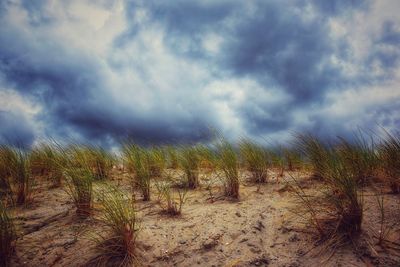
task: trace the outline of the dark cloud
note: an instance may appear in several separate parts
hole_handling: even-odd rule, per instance
[[[121,139],[130,137],[139,142],[189,142],[210,140],[209,127],[223,126],[230,133],[230,127],[213,104],[213,100],[227,103],[226,107],[240,122],[247,134],[255,136],[272,134],[289,130],[313,130],[325,136],[335,130],[344,135],[350,132],[345,118],[329,121],[334,117],[317,111],[328,105],[327,96],[332,93],[338,94],[354,86],[365,86],[393,79],[399,66],[400,52],[400,34],[396,22],[387,20],[378,35],[372,35],[372,49],[366,57],[356,63],[353,49],[346,36],[333,38],[331,30],[332,18],[351,16],[354,11],[367,12],[372,1],[351,0],[319,1],[309,0],[285,1],[126,1],[124,6],[127,25],[112,41],[101,57],[90,49],[82,49],[65,41],[61,35],[57,35],[58,17],[47,12],[49,7],[45,1],[22,1],[20,5],[5,1],[0,4],[0,77],[6,86],[42,107],[42,112],[35,117],[44,127],[44,135],[56,138],[75,138],[110,145]],[[211,99],[201,90],[214,81],[250,80],[257,90],[250,86],[243,89],[242,97],[222,96],[223,100]],[[36,138],[25,117],[1,111],[2,129],[0,135],[8,138],[13,131],[28,145]],[[387,124],[398,126],[398,118],[392,112],[395,108],[385,109],[375,107],[368,116]],[[8,17],[11,8],[21,8],[26,12],[28,25],[22,25]],[[123,86],[130,86],[126,90],[149,93],[145,104],[133,98],[131,106],[124,96],[136,97],[125,92]],[[162,38],[159,51],[153,51],[152,37],[142,37],[147,32],[157,32]],[[345,64],[363,64],[362,73],[349,78]],[[202,80],[185,71],[186,66],[196,66],[207,73]],[[111,11],[117,4],[107,1],[89,2]],[[66,23],[79,23],[65,11]],[[85,27],[82,42],[92,42]],[[383,74],[371,74],[377,66],[383,70]],[[299,119],[296,113],[300,109],[305,116]],[[18,127],[12,123],[15,119],[23,123]],[[216,46],[211,50],[206,45],[207,41]],[[68,9],[68,4],[62,4],[61,10]],[[152,58],[153,52],[163,59]],[[157,64],[165,64],[163,68],[157,69]],[[299,125],[299,121],[306,121],[306,125]],[[157,87],[166,83],[165,89]],[[177,72],[169,72],[176,67]],[[132,81],[125,76],[133,76]]]
[[[326,14],[333,15],[339,15],[343,13],[350,12],[354,9],[366,9],[370,7],[371,1],[369,0],[335,0],[325,1],[313,0],[313,4],[322,12]]]
[[[30,124],[24,116],[11,112],[0,111],[0,144],[9,144],[17,146],[30,146],[33,142],[35,138],[34,132]]]

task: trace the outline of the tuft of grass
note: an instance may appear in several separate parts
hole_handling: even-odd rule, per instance
[[[78,217],[83,219],[88,217],[92,214],[93,194],[93,181],[94,179],[90,170],[83,168],[75,168],[67,168],[65,172],[67,188],[67,192],[73,200],[74,204],[76,208],[76,213]]]
[[[11,174],[10,163],[13,156],[13,152],[11,148],[8,147],[3,145],[4,146],[0,146],[0,200],[8,201],[9,202],[13,203],[13,194],[12,187]]]
[[[386,178],[388,182],[393,193],[398,194],[400,193],[400,135],[396,135],[388,133],[387,132],[387,136],[379,148],[379,155]]]
[[[300,169],[302,165],[302,161],[300,153],[295,149],[287,148],[283,148],[283,155],[285,164],[288,171],[294,171]]]
[[[128,167],[128,169],[134,172],[134,186],[139,188],[142,193],[144,202],[150,200],[152,169],[151,170],[152,163],[149,152],[142,148],[134,144],[126,144],[123,149],[124,155],[124,160]]]
[[[355,173],[345,163],[341,154],[333,145],[324,145],[315,137],[309,135],[300,137],[306,140],[298,140],[303,144],[308,146],[301,151],[306,151],[306,155],[311,159],[317,155],[321,156],[318,163],[315,167],[318,171],[318,175],[323,179],[324,187],[318,193],[311,195],[306,194],[295,179],[294,191],[299,198],[301,206],[297,208],[296,213],[302,217],[307,219],[309,224],[315,228],[322,240],[329,240],[329,243],[336,246],[354,239],[361,231],[361,226],[363,218],[363,195],[359,187]]]
[[[327,160],[330,159],[329,149],[328,148],[328,144],[323,143],[322,141],[310,134],[301,135],[300,134],[296,136],[296,145],[298,150],[300,154],[304,155],[309,162],[313,166],[314,176],[315,177],[323,179],[324,174],[330,171]]]
[[[102,180],[111,178],[110,177],[110,173],[113,167],[115,160],[115,159],[114,155],[103,148],[101,147],[93,147],[93,146],[88,148],[89,155],[90,159],[89,158],[89,163],[91,167],[93,175],[97,180]]]
[[[184,189],[179,189],[173,190],[171,182],[167,181],[160,181],[156,183],[158,194],[158,200],[163,211],[167,214],[174,216],[180,215],[182,211],[183,204],[185,203],[186,195],[187,191]]]
[[[284,176],[285,166],[285,159],[281,147],[275,147],[277,148],[268,149],[268,151],[267,152],[271,162],[271,167],[278,170],[277,179],[278,177],[282,177]]]
[[[150,170],[150,175],[153,177],[161,177],[165,168],[166,164],[166,157],[165,152],[162,147],[158,147],[156,146],[154,147],[153,147],[147,151],[146,151],[149,162]]]
[[[199,180],[198,178],[200,159],[197,147],[191,146],[187,146],[189,147],[182,147],[178,156],[179,165],[183,170],[185,174],[185,183],[187,188],[193,189],[197,188],[199,184]]]
[[[238,199],[239,197],[239,182],[238,163],[237,156],[236,152],[234,148],[230,143],[225,140],[221,140],[217,146],[218,162],[218,167],[224,174],[224,187],[226,196]]]
[[[60,187],[62,182],[63,172],[62,174],[62,169],[64,165],[64,160],[63,156],[58,147],[51,144],[41,144],[40,146],[36,147],[32,150],[31,157],[31,169],[32,173],[39,173],[42,175],[46,175],[52,183],[52,187]]]
[[[263,183],[267,182],[267,178],[269,165],[269,161],[268,156],[266,150],[262,147],[248,140],[243,140],[239,143],[241,155],[243,158],[244,162],[247,169],[252,175],[252,181],[256,183]]]
[[[31,199],[32,190],[33,182],[33,176],[31,175],[30,160],[30,152],[19,148],[13,148],[5,146],[0,147],[0,172],[1,176],[0,180],[2,192],[3,197],[6,196],[8,200],[14,204],[19,205],[24,205],[28,203]]]
[[[166,150],[166,154],[167,160],[166,158],[167,164],[167,166],[172,169],[178,169],[179,165],[178,157],[178,153],[175,147],[173,146],[168,146],[164,149]]]
[[[369,183],[372,177],[376,175],[379,164],[379,159],[375,145],[375,141],[371,138],[367,139],[361,134],[356,135],[353,141],[351,142],[339,137],[340,142],[339,143],[337,149],[343,163],[346,167],[353,175],[356,179],[359,184],[364,185]]]
[[[133,199],[129,198],[121,191],[117,188],[105,184],[102,188],[100,197],[102,206],[102,214],[99,219],[104,223],[107,228],[107,234],[105,235],[99,234],[95,236],[96,248],[99,253],[95,260],[100,266],[132,266],[136,260],[136,241],[139,230],[137,217]]]
[[[0,266],[10,266],[10,260],[15,250],[15,241],[17,237],[14,225],[13,220],[9,215],[4,205],[0,202]]]

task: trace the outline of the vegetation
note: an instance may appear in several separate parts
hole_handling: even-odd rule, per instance
[[[127,266],[131,266],[135,261],[136,240],[139,229],[133,199],[128,197],[120,190],[114,187],[105,185],[101,193],[102,215],[100,216],[100,220],[107,228],[107,235],[98,234],[94,240],[96,241],[96,248],[100,255],[95,260],[99,265],[106,266],[112,265]]]
[[[134,172],[134,186],[139,188],[141,190],[144,201],[150,201],[150,194],[152,171],[152,161],[149,152],[142,148],[134,144],[126,144],[123,149],[125,161],[128,166],[128,169]]]
[[[32,174],[38,173],[41,175],[46,175],[52,183],[52,187],[60,187],[62,182],[63,173],[62,172],[62,168],[65,164],[63,156],[59,149],[55,145],[49,144],[44,143],[39,146],[35,147],[32,151],[31,156],[31,168]]]
[[[323,180],[325,186],[318,195],[311,196],[306,194],[298,183],[294,186],[295,192],[300,200],[300,207],[298,207],[296,213],[307,219],[310,224],[317,230],[321,238],[337,244],[351,240],[356,235],[360,233],[363,216],[363,195],[359,188],[357,177],[351,167],[350,169],[342,152],[331,145],[324,144],[316,138],[310,135],[298,137],[301,151],[306,153],[306,155],[313,165],[318,174]],[[316,161],[316,155],[320,156]]]
[[[198,174],[199,170],[198,171],[200,161],[200,157],[197,148],[193,146],[189,146],[187,147],[183,147],[180,151],[178,158],[180,167],[182,168],[185,174],[186,179],[185,183],[188,188],[193,189],[197,188],[199,184]]]
[[[182,211],[182,207],[185,201],[187,191],[184,189],[178,189],[174,190],[171,185],[171,181],[160,181],[162,182],[157,182],[156,185],[158,193],[158,200],[160,205],[162,209],[165,213],[173,216],[180,215]]]
[[[166,164],[166,157],[164,149],[161,147],[157,147],[155,146],[148,150],[145,150],[146,152],[149,164],[150,171],[150,175],[153,177],[161,177],[165,168]]]
[[[252,181],[256,183],[265,183],[267,180],[268,171],[269,165],[269,161],[268,156],[266,150],[262,147],[250,141],[246,140],[242,140],[240,144],[240,151],[242,156],[244,160],[244,163],[247,169],[252,175]]]
[[[240,196],[240,187],[239,174],[242,168],[250,172],[252,182],[257,183],[260,189],[268,180],[269,171],[283,177],[284,171],[289,171],[286,175],[294,176],[299,169],[303,170],[311,166],[313,174],[320,180],[300,180],[294,177],[290,190],[297,196],[298,204],[294,212],[304,219],[306,225],[317,233],[319,239],[334,247],[353,241],[362,233],[362,225],[365,220],[364,205],[364,190],[371,190],[368,186],[379,180],[384,192],[389,187],[393,193],[400,194],[400,138],[398,134],[388,134],[380,140],[360,133],[350,140],[340,137],[327,141],[318,138],[310,134],[296,135],[295,147],[281,147],[268,150],[260,145],[249,140],[243,140],[236,146],[221,138],[215,146],[191,146],[145,147],[126,142],[122,147],[122,160],[132,178],[133,189],[139,189],[144,201],[149,201],[155,184],[159,204],[163,212],[172,216],[181,215],[189,189],[198,188],[201,180],[212,201],[216,200],[212,191],[216,187],[223,188],[218,183],[214,184],[216,176],[221,178],[225,196],[236,199]],[[10,206],[26,204],[31,199],[34,176],[47,176],[52,182],[54,186],[61,187],[65,184],[66,190],[71,197],[76,208],[76,213],[79,219],[98,214],[108,233],[96,236],[96,248],[99,253],[95,260],[101,265],[133,265],[137,259],[137,245],[136,241],[139,229],[133,197],[128,197],[119,189],[103,183],[114,174],[113,166],[118,163],[115,155],[100,147],[74,144],[64,147],[58,145],[42,144],[32,149],[22,149],[9,146],[0,146],[0,237],[1,241],[0,254],[0,265],[7,266],[14,250],[16,235],[13,221],[5,210]],[[378,202],[379,221],[380,227],[375,234],[379,244],[393,245],[389,239],[391,230],[387,221],[390,216],[386,211],[382,190]],[[101,184],[99,213],[94,213],[95,197],[94,186]],[[173,174],[183,173],[184,187],[174,187]],[[314,186],[311,194],[304,184],[309,182]]]
[[[234,148],[230,143],[225,140],[221,140],[217,147],[218,161],[218,165],[219,169],[223,172],[224,176],[224,187],[226,196],[238,199],[239,197],[239,180],[238,165],[237,156],[236,152]]]
[[[4,205],[0,201],[0,266],[10,266],[10,259],[14,252],[15,247],[16,233],[14,225],[13,220],[9,215]]]
[[[6,197],[9,202],[18,205],[23,205],[27,204],[31,197],[33,182],[33,176],[31,175],[30,164],[30,152],[19,148],[14,148],[3,146],[0,149],[0,172],[1,196]]]
[[[380,161],[382,162],[383,166],[382,166],[386,177],[385,177],[388,182],[393,193],[398,194],[400,193],[400,135],[394,135],[387,132],[387,138],[383,142],[380,147],[379,152]]]
[[[92,211],[93,193],[93,178],[92,174],[88,169],[82,168],[67,168],[65,172],[66,176],[67,184],[67,191],[72,198],[76,209],[76,213],[79,218],[85,218],[91,215]]]

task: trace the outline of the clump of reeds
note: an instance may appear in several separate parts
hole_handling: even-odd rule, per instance
[[[383,141],[379,148],[379,155],[386,178],[388,181],[391,189],[393,193],[398,194],[400,193],[400,134],[395,135],[387,132],[387,136]]]
[[[269,165],[269,161],[268,156],[266,150],[262,147],[248,140],[242,140],[240,144],[240,148],[241,156],[243,157],[244,163],[247,169],[251,173],[252,177],[251,180],[256,183],[263,183],[267,182],[267,178]]]
[[[187,188],[193,189],[197,188],[199,184],[198,174],[199,170],[198,171],[200,160],[200,159],[197,148],[194,146],[189,146],[187,147],[182,147],[179,154],[178,159],[180,167],[182,168],[185,174],[185,183]]]
[[[81,168],[87,168],[92,173],[93,177],[97,180],[102,180],[110,178],[110,173],[114,163],[114,155],[103,148],[99,146],[89,145],[82,145],[72,144],[68,149],[70,161],[73,166]]]
[[[6,146],[0,146],[0,200],[8,201],[9,202],[13,203],[13,194],[12,187],[11,174],[10,163],[13,156],[13,152],[12,149]]]
[[[226,196],[238,199],[239,197],[239,180],[238,163],[237,156],[236,152],[234,148],[230,143],[225,140],[221,140],[217,146],[218,164],[218,168],[223,172],[224,176],[224,187]]]
[[[92,147],[88,147],[89,164],[92,170],[93,176],[98,180],[102,180],[110,178],[110,173],[113,167],[114,161],[115,163],[114,155],[103,148],[101,147],[90,146]]]
[[[67,190],[68,194],[72,197],[74,204],[76,208],[76,213],[79,218],[85,218],[89,217],[92,213],[93,195],[93,181],[94,179],[91,172],[86,168],[81,168],[67,167],[65,171]]]
[[[150,173],[152,177],[161,177],[165,168],[166,164],[166,157],[164,149],[161,147],[156,146],[146,151],[148,156],[149,161]]]
[[[128,169],[134,172],[134,186],[139,188],[142,193],[144,201],[150,201],[150,195],[152,171],[151,167],[152,165],[152,161],[148,151],[134,144],[126,144],[123,149],[124,155],[124,159],[125,163],[128,167]]]
[[[175,147],[170,145],[166,147],[167,166],[172,169],[176,169],[179,167],[178,154],[178,153]]]
[[[299,136],[299,143],[307,147],[300,147],[301,151],[306,153],[306,155],[313,163],[318,175],[323,179],[324,187],[320,192],[312,195],[305,193],[301,187],[296,183],[293,188],[300,201],[300,207],[297,207],[296,213],[302,217],[306,217],[308,221],[317,231],[321,239],[328,240],[333,244],[337,245],[353,239],[356,235],[360,233],[363,216],[363,200],[362,193],[359,189],[357,178],[352,170],[350,170],[344,160],[342,155],[335,146],[323,144],[316,138],[310,135],[305,136]],[[317,161],[317,154],[319,157]]]
[[[33,176],[31,175],[30,162],[30,152],[26,150],[19,148],[13,148],[5,146],[0,147],[0,173],[2,176],[0,179],[2,186],[2,190],[5,192],[2,192],[3,196],[8,196],[8,200],[15,204],[20,205],[26,204],[30,201],[31,197],[33,182]]]
[[[158,194],[158,200],[161,207],[163,211],[167,214],[174,216],[180,215],[182,211],[182,207],[185,202],[186,195],[187,191],[184,189],[173,189],[171,182],[167,181],[160,181],[156,183]]]
[[[10,260],[14,252],[15,248],[16,233],[14,225],[13,220],[9,215],[6,209],[0,200],[0,266],[10,266]]]
[[[286,169],[289,171],[294,171],[300,169],[302,165],[302,161],[300,153],[295,149],[289,148],[284,148],[283,151],[284,163],[285,161]]]
[[[330,170],[326,160],[330,158],[329,152],[328,145],[310,134],[306,134],[304,135],[297,135],[297,139],[296,143],[299,153],[303,154],[307,159],[312,166],[314,172],[314,176],[318,178],[322,178]]]
[[[353,175],[356,179],[359,184],[364,185],[370,182],[371,178],[376,175],[379,163],[379,159],[377,151],[374,140],[372,138],[366,139],[361,132],[350,142],[343,138],[339,138],[340,141],[337,147],[338,152],[343,163],[346,167]]]
[[[63,175],[62,171],[64,163],[64,159],[62,154],[56,145],[49,144],[41,144],[40,146],[36,147],[32,150],[31,157],[31,167],[32,173],[39,173],[42,175],[46,175],[51,182],[53,187],[60,187],[61,185]]]
[[[94,260],[98,265],[105,266],[130,266],[136,262],[136,241],[139,229],[137,217],[133,199],[126,196],[127,195],[115,187],[104,185],[100,194],[101,204],[103,208],[99,220],[104,223],[107,228],[106,235],[100,234],[95,235],[96,248],[99,254]]]
[[[212,147],[207,146],[203,145],[197,145],[197,147],[198,155],[200,159],[199,168],[207,174],[209,174],[215,171],[217,166],[218,159],[216,154]]]
[[[277,175],[277,179],[278,177],[282,177],[284,176],[285,166],[285,158],[282,151],[284,150],[280,147],[275,147],[277,148],[272,148],[267,150],[268,156],[270,158],[271,168],[272,168],[278,171]]]

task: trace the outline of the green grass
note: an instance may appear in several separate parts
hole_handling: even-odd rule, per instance
[[[167,167],[173,169],[178,169],[179,165],[178,156],[178,152],[176,148],[176,147],[170,145],[165,148],[166,154]]]
[[[171,181],[157,181],[156,185],[158,193],[158,200],[161,207],[164,213],[174,216],[180,215],[182,212],[182,208],[185,202],[187,190],[183,189],[173,189]]]
[[[149,160],[150,170],[150,175],[153,177],[162,177],[164,169],[165,169],[167,161],[166,154],[163,148],[158,146],[154,146],[150,149],[146,150],[147,156]]]
[[[379,158],[374,140],[370,137],[367,138],[363,133],[357,134],[354,139],[351,143],[343,138],[339,138],[339,143],[336,148],[343,163],[347,169],[356,179],[358,183],[362,185],[369,184],[372,178],[377,175],[379,164]]]
[[[236,152],[234,148],[230,143],[225,140],[221,140],[219,144],[217,144],[218,166],[219,170],[223,172],[224,176],[224,181],[223,179],[224,185],[225,195],[232,198],[239,199],[239,182],[238,161]]]
[[[182,147],[179,152],[178,157],[179,166],[182,168],[185,174],[185,184],[187,188],[194,189],[198,187],[199,185],[199,177],[198,179],[199,170],[200,158],[197,147],[193,146],[189,146],[185,147]]]
[[[10,266],[10,260],[13,254],[15,249],[16,231],[14,226],[13,219],[9,215],[4,205],[0,202],[0,266]]]
[[[131,266],[136,263],[136,241],[139,230],[137,217],[133,199],[128,197],[120,190],[112,186],[104,185],[100,193],[101,195],[102,214],[99,219],[106,227],[106,234],[97,234],[95,239],[96,245],[96,249],[99,254],[95,260],[98,265],[105,266]]]
[[[269,160],[268,155],[266,151],[263,147],[252,142],[248,140],[242,140],[239,145],[240,149],[240,153],[243,159],[244,164],[248,171],[252,174],[252,179],[251,177],[252,182],[259,183],[263,183],[267,182],[268,173],[269,165]]]
[[[379,147],[379,157],[382,164],[382,168],[385,175],[385,179],[387,180],[390,187],[393,193],[398,194],[400,193],[400,135],[391,134],[387,132],[387,136]]]
[[[7,201],[17,205],[24,205],[28,203],[31,199],[32,195],[33,177],[31,174],[30,161],[30,151],[22,149],[3,146],[0,149],[0,172],[1,176],[0,180],[1,186],[2,196],[7,198]]]
[[[144,201],[149,201],[151,197],[151,184],[152,170],[151,165],[152,167],[152,161],[151,156],[148,151],[134,144],[125,144],[123,149],[124,157],[125,164],[127,164],[129,170],[134,171],[134,177],[133,181],[135,186],[141,190]]]
[[[32,174],[46,175],[52,183],[52,187],[60,187],[62,183],[63,171],[64,160],[63,155],[60,151],[56,145],[44,143],[38,146],[34,147],[31,154],[31,168]]]
[[[94,178],[91,172],[87,169],[83,168],[68,167],[65,171],[67,190],[67,192],[71,197],[76,208],[76,213],[79,218],[85,218],[89,217],[92,213],[93,199],[93,182]]]
[[[309,225],[314,227],[320,235],[321,239],[326,240],[335,245],[345,243],[351,240],[361,232],[361,226],[363,218],[363,196],[356,173],[351,169],[343,156],[342,152],[333,145],[324,144],[315,137],[308,135],[299,137],[298,143],[304,146],[299,148],[311,161],[317,173],[323,182],[323,188],[317,193],[310,195],[306,194],[297,182],[294,186],[295,192],[300,201],[300,205],[295,212],[302,217],[307,218]],[[319,157],[317,161],[317,154]]]

